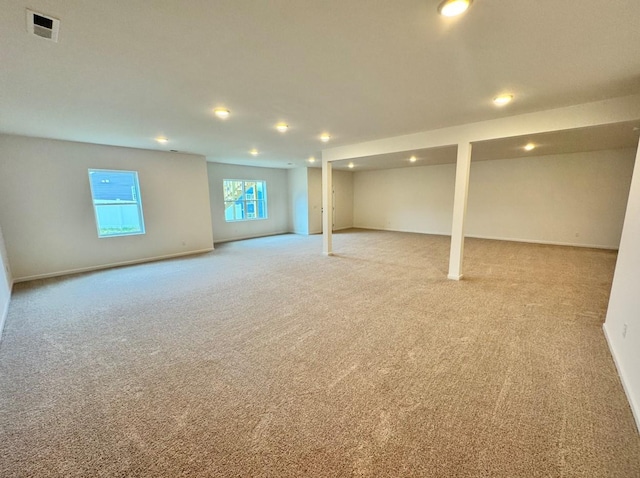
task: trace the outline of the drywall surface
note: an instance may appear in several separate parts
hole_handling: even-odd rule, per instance
[[[490,161],[472,161],[465,232],[469,236],[598,247],[618,249],[634,161],[634,150],[626,149]]]
[[[636,156],[636,165],[632,180],[613,282],[604,329],[616,364],[640,431],[640,296],[639,292],[640,276],[640,147]]]
[[[290,229],[289,224],[289,193],[288,174],[286,169],[241,166],[209,162],[207,166],[211,215],[211,223],[213,227],[213,242],[219,242],[270,235],[288,233]],[[265,180],[267,187],[267,208],[268,218],[266,219],[232,222],[225,222],[224,211],[223,179],[252,180]]]
[[[2,336],[2,332],[8,311],[12,287],[12,277],[4,242],[2,230],[0,226],[0,305],[0,337]]]
[[[349,171],[332,170],[333,177],[334,201],[334,213],[333,230],[339,230],[353,227],[353,173]]]
[[[309,235],[309,218],[308,195],[308,177],[307,168],[296,168],[288,170],[288,176],[289,196],[291,204],[289,209],[290,213],[289,223],[291,231],[297,234]]]
[[[453,197],[455,177],[455,164],[423,166],[385,170],[354,172],[354,222],[354,227],[450,235],[451,231],[453,208]]]
[[[308,168],[308,204],[309,210],[308,214],[309,218],[309,234],[321,234],[323,229],[322,220],[322,168]]]
[[[0,135],[0,217],[13,278],[18,281],[153,259],[211,249],[212,243],[205,158],[200,156],[7,135]],[[88,168],[138,171],[146,234],[98,239],[88,176]]]
[[[619,244],[634,160],[634,150],[617,150],[489,161],[472,161],[465,232],[466,236],[608,248],[616,249]],[[354,172],[354,225],[358,227],[450,235],[455,181],[455,164]]]

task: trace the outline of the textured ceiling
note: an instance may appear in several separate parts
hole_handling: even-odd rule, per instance
[[[636,0],[476,0],[466,16],[445,20],[435,12],[439,0],[325,0],[319,3],[303,0],[219,0],[100,2],[81,0],[31,0],[28,4],[14,0],[0,0],[0,132],[151,149],[172,149],[205,155],[211,161],[281,167],[303,165],[310,155],[318,157],[323,146],[318,137],[325,130],[332,134],[331,147],[636,93],[640,93],[640,2]],[[59,44],[26,34],[25,7],[61,19]],[[501,110],[491,105],[491,98],[502,91],[516,94],[515,102]],[[233,115],[224,122],[211,114],[215,106],[227,106]],[[277,133],[273,126],[281,120],[292,126],[286,134]],[[161,146],[152,139],[161,134],[170,142]],[[256,159],[247,153],[253,147],[262,152]]]

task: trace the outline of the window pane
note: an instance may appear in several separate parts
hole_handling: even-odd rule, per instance
[[[115,235],[137,233],[142,233],[141,220],[138,209],[137,204],[128,204],[124,205],[96,205],[95,208],[100,235]]]
[[[246,201],[246,206],[247,218],[250,219],[255,219],[256,217],[256,213],[257,209],[255,201],[248,201],[247,203]]]
[[[263,219],[267,217],[266,212],[266,205],[264,201],[258,201],[257,205],[258,207],[258,218]]]
[[[234,201],[238,199],[242,196],[243,190],[243,182],[234,180],[223,180],[224,192],[224,201]]]
[[[133,202],[137,201],[137,178],[136,173],[132,172],[110,171],[95,171],[90,174],[91,184],[94,202],[107,202],[122,201]]]
[[[229,222],[234,221],[239,221],[261,219],[267,219],[266,184],[264,181],[249,180],[239,180],[223,179],[224,210],[225,221]]]
[[[248,200],[255,200],[256,198],[256,183],[254,182],[245,182],[245,199]]]
[[[225,202],[225,220],[228,221],[233,221],[235,220],[234,211],[234,202]]]
[[[238,201],[234,203],[234,208],[235,220],[245,220],[244,204],[242,201]]]
[[[89,176],[97,228],[99,237],[115,236],[137,234],[145,234],[137,173],[132,171],[89,170]]]

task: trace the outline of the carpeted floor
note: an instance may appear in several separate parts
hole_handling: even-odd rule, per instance
[[[335,258],[321,256],[321,237],[286,235],[218,245],[214,252],[199,256],[16,285],[0,349],[0,477],[413,477],[640,477],[640,439],[602,332],[616,254],[610,251],[466,239],[465,281],[446,281],[449,245],[448,237],[354,230],[334,235]]]

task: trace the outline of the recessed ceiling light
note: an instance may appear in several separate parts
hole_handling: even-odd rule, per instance
[[[309,157],[308,160],[309,163],[313,163],[315,162],[315,158],[313,157]]]
[[[355,167],[354,163],[350,162],[348,165],[348,168],[353,169]]]
[[[159,143],[164,144],[168,142],[168,139],[165,137],[156,137],[155,140]]]
[[[409,159],[409,161],[413,163],[417,161],[417,158],[415,156],[411,156]]]
[[[321,141],[323,142],[327,142],[329,141],[331,137],[329,133],[322,133],[320,137]]]
[[[438,11],[442,16],[451,17],[459,15],[463,13],[468,9],[471,4],[473,0],[443,0],[438,7]]]
[[[254,148],[255,149],[250,150],[250,154],[254,156],[256,156],[260,153],[259,152],[258,150]]]
[[[529,151],[535,149],[536,145],[532,143],[528,143],[528,144],[524,146],[524,150]]]
[[[218,118],[222,119],[226,119],[230,116],[230,112],[228,109],[219,107],[221,108],[216,108],[214,109],[214,113]]]
[[[287,131],[289,127],[286,123],[279,123],[276,125],[276,129],[280,132],[283,133]]]
[[[496,106],[503,106],[509,103],[513,100],[513,95],[509,94],[503,94],[505,95],[501,95],[494,97],[493,101]]]

